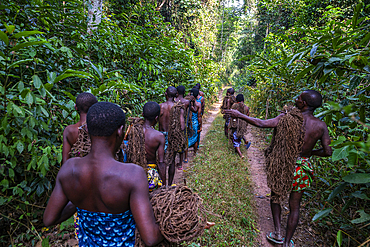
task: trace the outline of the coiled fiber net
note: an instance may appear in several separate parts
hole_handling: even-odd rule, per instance
[[[127,151],[127,162],[136,164],[142,167],[146,172],[147,170],[147,165],[145,145],[145,136],[143,128],[144,120],[138,117],[131,118],[131,116],[128,120],[130,124],[130,130],[128,134],[128,136],[129,136],[126,153]]]
[[[186,148],[187,145],[183,130],[181,128],[181,110],[185,110],[185,105],[181,102],[179,101],[174,104],[170,111],[168,135],[168,145],[165,156],[165,162],[167,165],[171,164],[174,160],[177,153],[178,152],[183,152]]]
[[[305,133],[303,116],[299,109],[291,106],[285,106],[284,109],[286,113],[280,120],[274,132],[270,146],[265,150],[267,181],[269,187],[275,195],[271,198],[274,203],[280,203],[292,189],[292,183],[294,176],[296,161],[302,149]]]
[[[160,247],[177,246],[178,243],[189,241],[199,236],[203,233],[207,222],[206,213],[202,203],[202,199],[187,186],[168,186],[166,187],[161,187],[150,194],[150,199],[153,209],[155,218],[161,232],[165,239],[165,240],[155,246]],[[138,230],[136,228],[135,236],[136,240],[135,247],[144,247],[145,245],[141,238]]]

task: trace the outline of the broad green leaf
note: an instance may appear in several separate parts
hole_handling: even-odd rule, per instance
[[[351,223],[356,224],[364,223],[365,222],[370,221],[370,214],[368,214],[363,210],[357,210],[359,211],[355,211],[358,212],[360,214],[360,218],[357,218],[351,221]]]
[[[366,200],[370,200],[370,199],[365,193],[364,195],[361,191],[357,191],[351,194],[351,195],[358,198]]]
[[[8,169],[9,175],[10,178],[14,178],[15,174],[13,169],[11,168]]]
[[[0,39],[7,45],[9,45],[9,41],[8,36],[4,32],[0,30]]]
[[[355,150],[351,150],[349,153],[348,158],[348,165],[350,168],[355,166],[356,164],[357,166],[358,160],[358,154],[356,148]]]
[[[22,48],[28,47],[31,46],[43,44],[48,42],[46,41],[34,41],[32,42],[28,42],[22,43],[18,45],[17,45],[11,49],[9,50],[12,51],[16,51]]]
[[[342,232],[340,229],[337,233],[337,242],[339,247],[341,247],[342,243],[342,239],[343,241],[342,236]]]
[[[361,77],[360,77],[356,75],[352,77],[350,81],[349,87],[349,91],[350,89],[351,91],[355,89],[359,85],[361,81]]]
[[[315,214],[315,215],[312,220],[313,221],[319,220],[320,219],[328,215],[329,215],[329,214],[332,210],[332,208],[330,208],[322,210]]]
[[[347,157],[349,153],[349,146],[345,146],[337,149],[334,149],[334,151],[332,155],[332,161],[337,161],[342,159],[347,158]]]
[[[314,56],[316,53],[318,46],[316,43],[311,50],[310,52],[310,56],[313,57],[314,57]]]
[[[17,105],[16,106],[13,102],[12,107],[18,114],[22,114],[23,113],[21,109],[21,107],[20,109]]]
[[[337,140],[331,142],[330,146],[335,146],[344,142],[345,140],[346,142],[346,137],[344,136],[339,136],[337,139]]]
[[[43,114],[47,117],[49,117],[49,113],[41,106],[40,105],[40,109]]]
[[[20,141],[18,141],[17,145],[17,149],[19,153],[22,153],[24,149],[24,146],[22,142]]]
[[[43,32],[37,31],[23,31],[21,32],[20,32],[16,34],[13,35],[13,37],[17,39],[21,37],[27,37],[31,35],[38,34],[43,34]]]
[[[297,82],[310,71],[315,67],[314,65],[310,65],[310,66],[306,68],[298,74],[294,81],[295,82]]]
[[[336,196],[349,184],[345,182],[342,183],[340,183],[339,186],[336,187],[329,196],[327,200],[330,201],[332,201],[335,197]]]
[[[49,247],[49,236],[45,238],[42,240],[41,246],[44,247]]]
[[[358,17],[361,10],[362,4],[363,3],[358,3],[355,8],[353,16],[351,21],[352,23],[352,29],[356,29],[355,28],[357,24]]]
[[[27,103],[27,104],[31,105],[33,102],[33,96],[31,92],[28,92],[25,98]]]
[[[32,77],[33,79],[33,83],[35,87],[35,88],[39,89],[41,87],[42,83],[40,79],[37,75],[33,75]]]
[[[343,178],[343,179],[345,182],[357,184],[370,183],[370,173],[353,173],[348,175],[344,177]]]
[[[21,80],[18,84],[18,91],[21,93],[24,89],[24,84]]]
[[[4,24],[8,33],[11,34],[12,34],[15,29],[15,26],[13,25],[8,25]]]

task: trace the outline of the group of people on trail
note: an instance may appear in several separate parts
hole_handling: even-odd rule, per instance
[[[270,203],[274,225],[274,231],[267,234],[266,238],[273,243],[283,245],[283,247],[294,246],[292,238],[298,224],[300,205],[303,193],[307,188],[311,187],[314,176],[314,170],[311,162],[310,157],[314,155],[323,157],[332,155],[331,143],[326,123],[313,116],[313,111],[322,105],[322,97],[319,92],[312,90],[303,91],[295,100],[295,107],[291,108],[287,107],[281,114],[274,118],[265,120],[254,118],[249,116],[249,108],[241,105],[236,106],[245,100],[239,95],[233,99],[234,89],[230,88],[227,92],[221,109],[225,119],[225,135],[231,139],[237,153],[243,158],[239,148],[242,137],[239,134],[236,126],[244,131],[238,131],[244,136],[246,132],[245,123],[261,128],[274,128],[274,134],[272,142],[266,153],[267,164],[266,165],[268,184],[271,189],[271,196]],[[281,228],[281,201],[289,191],[289,207],[290,211],[287,222],[287,225],[284,238]],[[318,149],[314,149],[315,145],[320,139],[322,148]],[[293,165],[291,170],[288,163]],[[291,160],[285,159],[289,156]]]
[[[48,226],[57,224],[75,215],[76,234],[79,241],[79,246],[135,246],[135,228],[139,231],[142,240],[149,246],[155,245],[163,240],[149,200],[149,192],[163,185],[172,185],[175,172],[175,156],[180,153],[180,162],[177,167],[182,170],[182,161],[188,162],[188,148],[193,147],[196,153],[199,142],[199,136],[202,129],[202,117],[204,110],[204,95],[198,83],[185,98],[185,86],[168,87],[165,93],[166,102],[159,104],[155,102],[147,102],[143,108],[143,119],[127,119],[133,123],[125,130],[126,116],[123,110],[115,104],[108,102],[99,102],[95,96],[89,93],[82,93],[77,96],[75,108],[79,113],[80,119],[77,123],[66,127],[63,133],[62,165],[56,178],[56,184],[44,213],[44,224]],[[131,162],[130,159],[143,160],[147,163],[140,166]],[[144,150],[144,157],[134,157],[137,150]],[[159,130],[153,129],[159,121]],[[166,176],[166,166],[168,166],[168,180]],[[178,145],[182,146],[179,150]]]

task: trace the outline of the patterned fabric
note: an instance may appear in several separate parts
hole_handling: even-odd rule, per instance
[[[292,187],[292,191],[296,192],[300,192],[306,189],[307,188],[311,187],[312,181],[314,177],[314,171],[311,163],[307,157],[299,157],[297,160],[296,164],[296,169],[294,175],[294,177]]]
[[[134,247],[135,241],[135,231],[136,225],[134,219],[130,210],[127,211],[121,214],[114,214],[99,212],[91,212],[83,209],[77,208],[78,224],[78,238],[80,247],[109,246],[121,246]]]
[[[148,169],[147,174],[149,186],[149,192],[151,192],[156,189],[162,186],[163,183],[159,175],[156,164],[148,164]]]
[[[198,113],[194,113],[193,111],[192,116],[192,123],[193,135],[188,138],[188,147],[190,147],[194,145],[198,140],[198,130],[199,126],[198,117]]]
[[[226,128],[228,128],[230,121],[231,117],[230,116],[226,116],[225,125]]]
[[[234,131],[233,134],[233,146],[236,147],[240,147],[241,143],[241,141],[242,139],[237,138],[237,131]]]
[[[168,132],[163,131],[159,131],[163,134],[164,134],[165,138],[165,144],[164,151],[166,151],[168,146]]]

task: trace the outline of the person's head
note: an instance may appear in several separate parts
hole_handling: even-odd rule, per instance
[[[236,101],[239,102],[244,102],[244,98],[243,94],[238,94],[236,97]]]
[[[175,98],[177,95],[177,89],[175,87],[171,86],[167,88],[166,93],[165,92],[166,97],[171,98]]]
[[[105,137],[116,138],[116,149],[120,146],[123,140],[124,135],[125,119],[125,114],[121,108],[115,104],[108,102],[99,102],[90,107],[87,113],[87,118],[86,120],[87,124],[87,128],[93,142],[94,137]]]
[[[300,109],[305,108],[303,107],[307,106],[309,110],[314,111],[314,110],[322,105],[322,97],[320,93],[314,90],[306,90],[300,94],[296,100],[296,106]]]
[[[185,92],[185,87],[181,85],[176,88],[177,89],[177,93],[180,95],[184,96]]]
[[[157,121],[158,118],[160,114],[160,108],[159,104],[155,102],[150,101],[146,103],[143,108],[143,115],[144,119],[148,120],[151,122]]]
[[[198,88],[199,91],[201,87],[200,83],[197,83],[195,87]]]
[[[193,87],[190,91],[190,95],[194,96],[196,99],[197,95],[198,97],[199,91],[198,89],[194,87],[194,89]]]
[[[83,113],[87,113],[90,107],[99,101],[97,99],[92,93],[83,92],[76,97],[76,109],[80,114]]]
[[[229,89],[230,95],[234,95],[235,92],[233,88],[229,88],[228,91]]]

